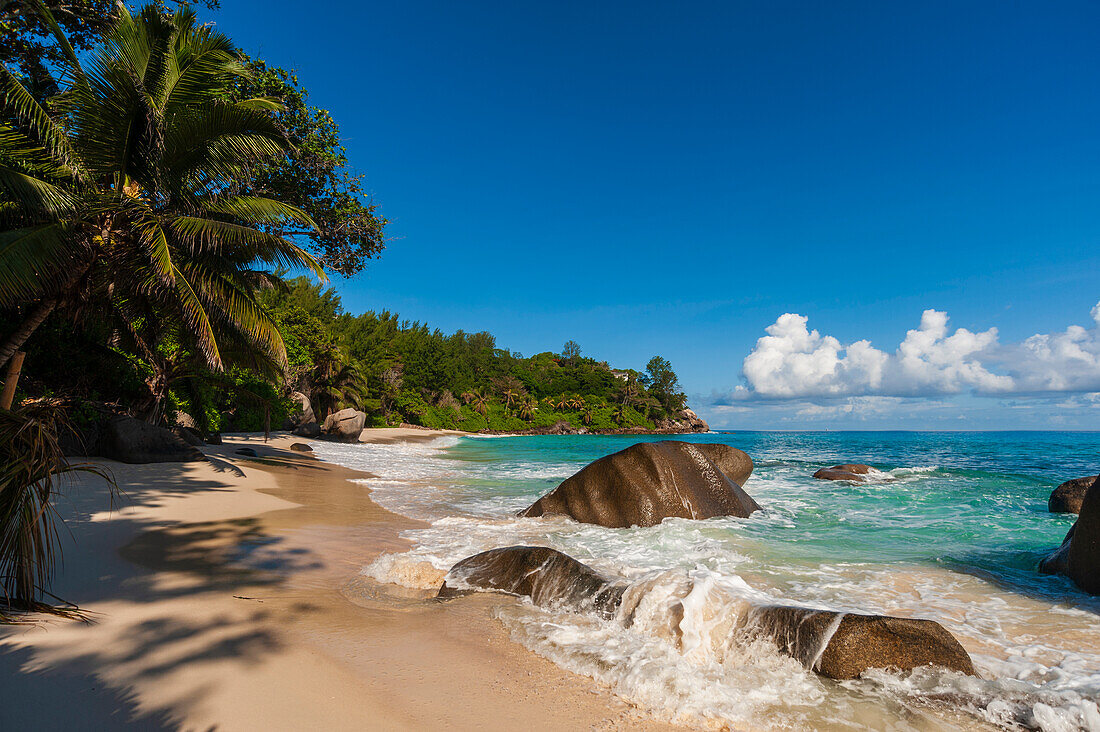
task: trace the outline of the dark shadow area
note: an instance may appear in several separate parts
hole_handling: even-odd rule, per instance
[[[32,626],[0,626],[0,684],[27,690],[27,703],[16,709],[0,707],[0,729],[177,729],[187,709],[198,705],[212,690],[194,682],[194,669],[228,660],[253,666],[282,647],[278,631],[283,626],[321,609],[281,591],[289,574],[322,568],[321,558],[267,528],[259,517],[192,523],[169,522],[126,510],[156,507],[177,497],[237,491],[210,478],[209,470],[196,471],[194,462],[117,467],[116,474],[126,474],[125,494],[113,496],[102,479],[81,477],[65,486],[57,508],[67,527],[61,530],[63,561],[52,591],[87,612],[89,624],[54,620],[45,628],[34,627],[35,616],[25,616]],[[137,708],[133,695],[117,691],[165,678],[189,668],[190,678],[165,706],[171,713]],[[267,456],[260,460],[263,465],[324,475],[323,465],[308,458]],[[216,472],[247,478],[251,470],[215,456],[210,462]],[[111,668],[112,689],[97,681],[96,672]],[[36,634],[31,648],[17,645],[23,632]],[[176,602],[188,602],[193,611],[182,612]],[[58,706],[59,688],[67,702]]]
[[[979,554],[942,560],[939,564],[952,571],[971,576],[986,582],[1004,591],[1054,604],[1064,604],[1100,616],[1100,597],[1090,595],[1081,590],[1069,579],[1060,575],[1047,575],[1039,573],[1038,564],[1045,553],[1029,552],[1008,552],[1001,556],[995,557]],[[1031,566],[1033,570],[1021,569],[1022,566]],[[1000,566],[995,565],[993,560],[1000,560]]]
[[[139,710],[133,695],[123,693],[99,683],[89,675],[60,668],[51,668],[46,671],[26,671],[33,663],[31,650],[24,648],[0,652],[0,673],[7,693],[21,701],[16,705],[6,705],[0,708],[0,728],[7,730],[119,730],[141,732],[179,729],[179,721],[165,711],[145,712]],[[58,704],[58,698],[64,699],[66,703]]]

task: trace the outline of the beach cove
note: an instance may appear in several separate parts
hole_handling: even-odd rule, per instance
[[[1033,575],[1032,553],[1058,537],[1068,519],[1044,514],[1034,504],[1049,491],[1042,478],[1074,467],[1089,451],[1047,445],[1043,459],[1009,464],[995,437],[971,438],[966,447],[987,456],[1002,493],[985,496],[991,478],[968,469],[956,437],[749,434],[691,436],[747,446],[757,457],[757,470],[745,486],[765,507],[755,519],[675,520],[644,529],[608,530],[559,519],[514,519],[522,505],[588,461],[645,437],[467,438],[428,430],[369,430],[360,444],[312,442],[316,457],[287,450],[295,438],[228,437],[224,445],[204,447],[210,462],[132,466],[108,462],[125,493],[108,512],[105,491],[87,482],[74,486],[60,505],[76,542],[55,591],[89,612],[90,624],[52,619],[2,629],[6,719],[30,724],[199,729],[303,728],[321,723],[331,728],[655,729],[674,724],[720,728],[909,729],[1092,729],[1099,653],[1095,605],[1060,579]],[[506,594],[482,593],[445,602],[431,600],[450,564],[476,551],[519,543],[549,545],[671,597],[691,586],[705,587],[701,617],[741,598],[937,619],[951,630],[973,656],[983,679],[917,673],[908,678],[877,672],[858,682],[825,682],[759,644],[730,645],[697,617],[680,621],[704,640],[693,653],[678,654],[654,629],[667,619],[656,613],[632,632],[579,615],[552,613]],[[776,459],[799,448],[829,459],[842,443],[856,457],[876,453],[915,463],[918,455],[940,463],[885,468],[883,482],[860,486],[818,483],[807,493],[808,461]],[[978,512],[989,499],[988,533],[1002,538],[1001,557],[981,548]],[[944,535],[946,525],[970,525],[970,539]],[[936,501],[937,487],[952,489],[955,507]],[[243,445],[256,449],[258,459],[235,454]]]
[[[512,599],[488,594],[445,605],[378,594],[358,580],[361,563],[382,552],[408,549],[399,532],[422,525],[376,506],[362,484],[348,482],[364,475],[290,451],[290,437],[226,436],[224,445],[204,447],[210,462],[127,465],[106,460],[123,493],[112,506],[101,481],[78,477],[57,506],[72,533],[63,537],[68,552],[53,591],[88,612],[88,623],[35,616],[28,624],[0,627],[0,667],[4,676],[0,720],[10,728],[212,729],[382,729],[555,727],[565,729],[666,729],[615,697],[600,684],[568,672],[512,643],[491,613]],[[383,442],[432,439],[438,434],[420,430],[378,429],[363,438]],[[260,459],[244,459],[233,451],[245,446],[256,448]]]

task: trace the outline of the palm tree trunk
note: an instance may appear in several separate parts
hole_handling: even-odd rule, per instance
[[[38,305],[23,321],[20,325],[0,346],[0,367],[3,367],[56,307],[57,299],[44,299]]]

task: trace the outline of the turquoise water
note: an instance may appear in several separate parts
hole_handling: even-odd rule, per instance
[[[431,527],[409,532],[413,549],[375,561],[364,572],[379,580],[429,589],[455,561],[478,551],[518,543],[549,545],[634,584],[646,610],[632,627],[516,603],[499,615],[517,641],[571,670],[590,675],[654,714],[683,722],[805,729],[933,729],[1008,728],[1100,730],[1100,604],[1061,578],[1038,575],[1037,560],[1060,544],[1074,517],[1048,513],[1047,496],[1062,480],[1100,472],[1100,433],[760,433],[738,432],[690,436],[690,441],[730,443],[752,455],[756,468],[744,487],[764,509],[747,519],[667,520],[657,527],[611,530],[560,519],[516,519],[515,514],[587,463],[649,437],[573,436],[444,439],[426,446],[317,445],[319,456],[372,472],[373,499],[395,511],[426,520]],[[904,677],[876,672],[844,685],[819,679],[748,636],[738,624],[748,605],[778,603],[936,619],[955,634],[972,655],[983,681],[948,673],[919,671]],[[862,484],[813,480],[815,469],[840,462],[866,462],[882,472],[876,481]]]
[[[1032,591],[1056,595],[1076,594],[1068,582],[1035,574],[1039,558],[1059,544],[1074,521],[1072,516],[1049,514],[1046,504],[1051,491],[1067,479],[1100,472],[1100,433],[1001,432],[997,433],[833,432],[823,433],[737,432],[691,436],[692,441],[734,445],[752,455],[756,467],[745,488],[780,520],[737,523],[737,534],[758,538],[764,564],[772,553],[800,563],[841,562],[925,562],[979,574]],[[469,477],[463,482],[498,496],[515,496],[533,500],[556,486],[567,473],[553,468],[566,465],[577,469],[598,458],[640,441],[637,437],[603,436],[539,436],[510,439],[465,439],[447,451],[447,459],[497,468],[488,476]],[[897,482],[858,485],[816,480],[810,476],[820,467],[843,462],[865,463],[884,471],[899,470]],[[767,505],[768,497],[783,498],[782,504]]]

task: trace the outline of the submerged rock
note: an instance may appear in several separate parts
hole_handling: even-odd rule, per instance
[[[841,480],[859,482],[865,482],[866,476],[873,468],[870,466],[862,464],[842,464],[826,468],[822,468],[815,472],[813,476],[816,479],[831,480]]]
[[[1098,476],[1087,490],[1081,505],[1078,519],[1068,533],[1060,547],[1040,562],[1040,571],[1047,574],[1061,574],[1067,576],[1080,588],[1089,594],[1100,595],[1100,476]]]
[[[327,416],[321,428],[321,433],[329,438],[340,441],[353,442],[357,441],[366,424],[366,414],[358,410],[347,408]]]
[[[1100,475],[1077,478],[1067,481],[1058,486],[1051,494],[1048,501],[1048,511],[1055,513],[1070,513],[1079,514],[1085,495],[1090,487],[1100,476]]]
[[[747,517],[760,506],[739,486],[752,471],[752,458],[736,448],[718,444],[702,445],[676,441],[637,444],[593,462],[542,497],[520,515],[530,517],[557,514],[569,516],[578,521],[614,528],[655,525],[669,517],[703,519],[721,516]]]
[[[614,584],[586,565],[558,551],[546,547],[514,546],[487,551],[464,559],[450,569],[437,595],[441,598],[451,597],[477,590],[495,590],[528,597],[536,604],[543,607],[562,607],[574,611],[593,611],[605,617],[612,617],[621,602],[624,584]]]
[[[935,621],[884,616],[856,614],[794,607],[763,607],[753,610],[751,620],[760,633],[774,639],[780,651],[797,659],[807,668],[821,675],[838,680],[858,678],[868,668],[881,668],[908,671],[923,666],[938,666],[971,675],[975,673],[970,657],[952,634]]]

